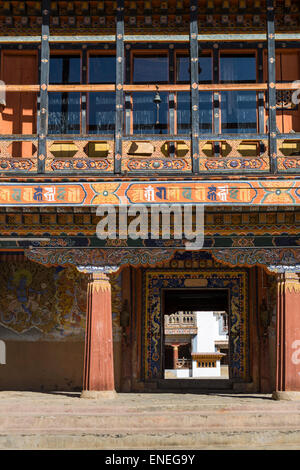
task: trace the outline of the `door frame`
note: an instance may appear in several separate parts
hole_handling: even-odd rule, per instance
[[[249,313],[248,290],[248,273],[246,269],[227,269],[183,270],[174,270],[170,269],[160,270],[149,269],[144,271],[143,288],[144,295],[143,354],[143,362],[142,367],[144,380],[159,380],[163,378],[162,344],[163,334],[163,289],[197,288],[214,289],[229,289],[229,318],[230,330],[229,334],[230,340],[230,377],[233,382],[249,381],[249,342],[248,323]]]

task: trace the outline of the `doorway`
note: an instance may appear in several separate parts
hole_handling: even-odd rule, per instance
[[[163,379],[229,379],[229,308],[228,289],[166,289],[163,293]]]
[[[145,295],[143,307],[144,311],[142,341],[143,348],[142,361],[142,372],[144,380],[151,382],[155,380],[166,382],[164,378],[164,298],[166,291],[175,289],[181,291],[193,290],[207,290],[214,293],[221,290],[228,292],[228,307],[229,349],[229,378],[231,382],[247,382],[251,380],[249,373],[249,347],[248,324],[248,273],[246,269],[232,269],[214,268],[205,270],[147,269],[144,273],[144,291]],[[212,310],[210,305],[208,311]]]

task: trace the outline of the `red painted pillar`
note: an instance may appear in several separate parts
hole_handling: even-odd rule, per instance
[[[277,302],[277,347],[276,370],[276,389],[273,394],[273,398],[291,400],[295,399],[300,400],[300,274],[287,272],[278,275]]]
[[[173,349],[173,368],[176,369],[177,369],[178,353],[178,345],[172,345]]]
[[[84,370],[84,380],[82,398],[113,398],[116,396],[114,380],[113,346],[112,323],[111,292],[110,281],[105,271],[90,274],[90,278],[88,283],[87,302],[86,334],[85,345]]]

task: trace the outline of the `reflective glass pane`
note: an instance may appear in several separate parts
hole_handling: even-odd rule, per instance
[[[92,134],[92,133],[101,134],[113,134],[115,129],[115,93],[105,92],[101,93],[89,93],[88,100],[89,105],[88,110],[89,110],[88,117],[88,132]]]
[[[75,83],[79,84],[80,82],[81,71],[80,70],[81,60],[79,56],[69,56],[65,55],[61,56],[54,56],[56,55],[50,57],[50,75],[49,80],[51,84],[66,84]]]
[[[109,83],[113,84],[116,80],[116,56],[103,55],[105,56],[91,56],[89,59],[89,83]]]
[[[80,133],[80,93],[49,93],[49,134],[75,134]]]
[[[183,82],[187,83],[190,82],[190,61],[189,56],[178,56],[176,66],[176,79],[178,83]],[[199,56],[199,83],[212,83],[212,58],[209,56]]]
[[[256,83],[256,59],[253,54],[249,55],[242,55],[238,54],[236,55],[222,55],[220,59],[220,78],[221,82],[226,83]]]
[[[133,133],[138,134],[164,134],[168,132],[168,93],[164,92],[160,93],[161,102],[158,106],[154,101],[155,93],[138,93],[132,93],[133,105]]]
[[[257,132],[257,95],[255,91],[229,91],[221,93],[221,112],[222,132],[233,133]],[[254,54],[224,55],[220,58],[220,78],[223,83],[256,83],[256,59]]]
[[[73,134],[80,133],[80,93],[49,93],[49,134]],[[81,60],[79,56],[55,55],[50,57],[50,75],[49,80],[51,84],[80,84],[81,74],[80,68],[81,64]]]
[[[133,82],[136,83],[160,83],[169,81],[168,58],[167,56],[160,56],[135,56],[134,59]]]
[[[177,134],[185,134],[190,133],[191,121],[191,109],[190,92],[178,92],[177,95]]]
[[[231,133],[257,133],[257,96],[255,91],[231,91],[229,92],[222,92],[221,97],[222,132]]]
[[[211,133],[212,131],[213,109],[213,94],[210,92],[204,92],[200,91],[199,94],[199,129],[200,133]]]

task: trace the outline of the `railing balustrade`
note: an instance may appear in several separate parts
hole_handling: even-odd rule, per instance
[[[80,85],[48,85],[49,107],[47,136],[40,133],[16,135],[0,134],[0,167],[3,173],[34,173],[57,174],[90,172],[99,174],[115,173],[115,116],[114,107],[115,85],[84,84]],[[268,84],[264,83],[231,84],[199,84],[199,148],[196,157],[199,161],[199,172],[208,176],[229,172],[239,174],[271,174],[272,170],[269,142],[274,137],[277,143],[276,168],[277,173],[297,173],[300,169],[300,132],[269,134],[268,129]],[[122,145],[121,174],[159,172],[171,174],[178,172],[193,174],[191,139],[190,84],[160,85],[123,85],[124,95],[124,119],[123,134],[120,138]],[[222,93],[243,93],[254,92],[254,98],[256,121],[237,117],[237,122],[225,122],[226,110],[221,105],[217,128],[214,121],[215,111],[222,102]],[[293,83],[276,83],[279,110],[284,100],[290,99],[295,88]],[[6,93],[39,93],[40,85],[9,85],[4,86]],[[42,156],[44,161],[43,166],[39,165],[38,143],[42,137],[46,142],[47,154]],[[60,98],[61,94],[72,94],[72,99],[65,102]],[[81,97],[86,94],[87,106],[84,110]],[[82,127],[83,112],[85,112],[85,134]],[[34,126],[39,127],[40,109]],[[161,100],[155,103],[154,96],[158,92]],[[208,94],[214,99],[207,99]],[[257,129],[264,130],[262,134]]]

